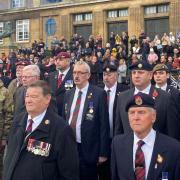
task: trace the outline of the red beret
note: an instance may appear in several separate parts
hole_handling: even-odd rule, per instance
[[[28,61],[24,59],[22,59],[20,60],[17,62],[16,61],[16,65],[15,63],[16,67],[20,65],[25,66],[32,64]]]
[[[56,57],[56,59],[61,58],[70,58],[70,54],[67,52],[60,52]]]

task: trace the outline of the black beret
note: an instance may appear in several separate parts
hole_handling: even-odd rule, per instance
[[[128,68],[131,70],[141,70],[152,71],[153,68],[152,65],[151,65],[147,62],[143,60],[139,61],[133,64]]]
[[[116,63],[112,61],[112,62],[105,63],[103,67],[103,72],[117,72],[117,67]]]
[[[141,92],[139,92],[139,93],[133,96],[128,102],[125,108],[126,112],[128,112],[129,108],[134,107],[150,107],[155,109],[155,101],[151,96]]]

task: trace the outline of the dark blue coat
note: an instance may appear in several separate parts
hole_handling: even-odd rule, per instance
[[[158,180],[162,179],[162,172],[168,172],[168,180],[179,180],[180,176],[180,143],[174,139],[165,135],[158,133],[157,132],[154,146],[147,178],[147,180]],[[112,143],[111,169],[112,171],[112,180],[135,180],[135,178],[133,166],[133,133],[128,133],[130,134],[123,135],[119,135],[115,137]],[[159,154],[162,158],[162,163],[158,162],[157,158]]]
[[[83,110],[82,120],[81,127],[81,141],[82,153],[84,158],[87,163],[97,163],[98,159],[99,156],[108,157],[109,155],[109,130],[108,111],[106,97],[106,92],[100,88],[97,87],[92,85],[89,85],[85,102]],[[69,91],[66,92],[63,111],[63,116],[68,122],[70,115],[71,107],[73,100],[75,91],[75,87]],[[93,101],[93,117],[90,121],[87,117],[87,115],[89,111],[89,103]]]
[[[70,127],[66,124],[64,120],[57,115],[54,111],[47,110],[45,116],[40,124],[29,136],[25,138],[25,130],[27,119],[27,113],[23,113],[17,116],[11,129],[9,137],[6,157],[4,167],[3,180],[50,180],[79,180],[78,160],[78,156],[77,152],[75,139],[72,131]],[[50,152],[48,157],[33,154],[32,152],[27,151],[27,145],[30,138],[38,141],[42,141],[51,144]],[[46,121],[49,120],[49,123]]]

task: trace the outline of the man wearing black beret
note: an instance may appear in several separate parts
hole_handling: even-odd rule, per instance
[[[180,176],[180,143],[174,139],[160,133],[152,128],[154,123],[156,122],[156,117],[155,100],[149,95],[139,92],[139,93],[131,97],[127,103],[125,109],[128,113],[130,127],[131,127],[133,132],[127,134],[121,135],[116,136],[113,140],[112,145],[111,164],[112,176],[112,180],[134,180],[132,179],[141,180],[152,180],[159,179],[178,180]]]
[[[131,98],[136,94],[140,92],[147,94],[148,94],[155,99],[155,103],[157,111],[157,116],[156,121],[153,125],[153,128],[164,134],[166,134],[173,137],[178,139],[178,131],[179,131],[176,125],[177,121],[175,105],[170,96],[168,93],[161,90],[151,85],[151,81],[153,73],[152,72],[152,68],[150,64],[149,64],[145,61],[138,61],[138,62],[134,64],[129,68],[131,71],[132,81],[134,85],[134,87],[129,90],[124,92],[119,95],[117,105],[115,129],[115,134],[120,134],[127,133],[132,130],[131,129],[129,125],[128,116],[127,112],[125,110],[126,105],[130,98]]]
[[[110,135],[110,143],[114,135],[114,131],[116,115],[116,110],[117,100],[120,93],[130,88],[127,85],[121,84],[117,82],[118,78],[117,65],[113,62],[107,62],[109,63],[105,63],[103,67],[103,83],[102,88],[106,91],[107,95],[108,107],[109,117]],[[110,162],[109,160],[104,163],[103,163],[98,167],[99,175],[99,180],[107,180],[111,179],[110,174]]]

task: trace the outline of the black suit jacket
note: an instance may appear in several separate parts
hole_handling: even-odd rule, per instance
[[[117,100],[120,93],[129,89],[130,88],[126,85],[119,83],[117,83],[116,93],[114,101],[113,110],[113,133],[114,135],[115,124],[116,116],[116,112]],[[104,90],[105,85],[104,84],[100,84],[102,85],[99,85],[100,88],[101,86]]]
[[[169,85],[167,85],[166,92],[167,92],[171,95],[171,99],[174,103],[175,107],[174,108],[174,113],[177,118],[175,119],[177,120],[176,123],[176,127],[178,128],[174,129],[173,129],[176,139],[180,141],[180,91],[177,89]]]
[[[180,176],[180,143],[174,139],[165,135],[158,133],[156,133],[156,137],[152,155],[149,169],[147,177],[147,180],[158,180],[162,179],[162,172],[168,172],[168,180],[179,180]],[[111,164],[112,176],[112,180],[135,180],[135,177],[133,165],[133,144],[134,140],[133,133],[128,133],[130,134],[120,135],[116,136],[113,140],[112,145]],[[160,155],[163,159],[161,163],[156,159],[158,159],[158,155]]]
[[[164,134],[166,134],[175,138],[177,138],[176,132],[178,131],[177,129],[176,122],[177,124],[176,110],[175,105],[171,98],[169,94],[160,89],[155,89],[154,86],[151,86],[150,93],[149,93],[152,97],[155,95],[154,92],[157,91],[157,97],[155,97],[155,103],[157,114],[156,121],[154,124],[154,129]],[[132,88],[120,94],[118,98],[116,113],[115,132],[115,134],[122,134],[131,131],[130,125],[129,124],[128,115],[126,111],[125,110],[126,105],[129,100],[134,94],[134,88]]]
[[[81,126],[81,139],[82,155],[87,163],[97,163],[99,155],[105,157],[109,156],[109,128],[108,115],[108,111],[106,99],[106,92],[100,88],[97,87],[92,85],[89,85],[86,97],[84,106],[83,111]],[[67,120],[65,121],[69,121],[70,115],[71,107],[73,100],[75,91],[75,87],[69,91],[66,92],[63,111],[63,117]],[[93,113],[90,113],[90,109],[89,104],[93,104]],[[92,114],[91,115],[92,118],[89,118],[88,114]]]
[[[58,87],[57,83],[58,79],[59,71],[57,71],[50,73],[47,79],[48,83],[50,86],[52,90],[53,96],[56,100],[58,111],[58,113],[61,117],[62,115],[62,107],[63,109],[64,96],[66,91],[65,84],[68,80],[73,80],[72,68],[70,68],[70,69],[64,78],[62,82],[62,83],[58,89]]]
[[[65,121],[52,111],[48,109],[45,116],[40,124],[29,136],[25,138],[25,131],[27,119],[27,114],[28,113],[24,112],[17,116],[15,121],[10,132],[6,156],[4,166],[3,180],[50,180],[48,179],[57,180],[79,180],[78,165],[78,156],[77,152],[75,139],[73,133],[71,129],[65,122]],[[50,152],[48,157],[37,155],[27,151],[27,146],[29,138],[33,139],[51,144]],[[47,125],[46,120],[50,120]]]

